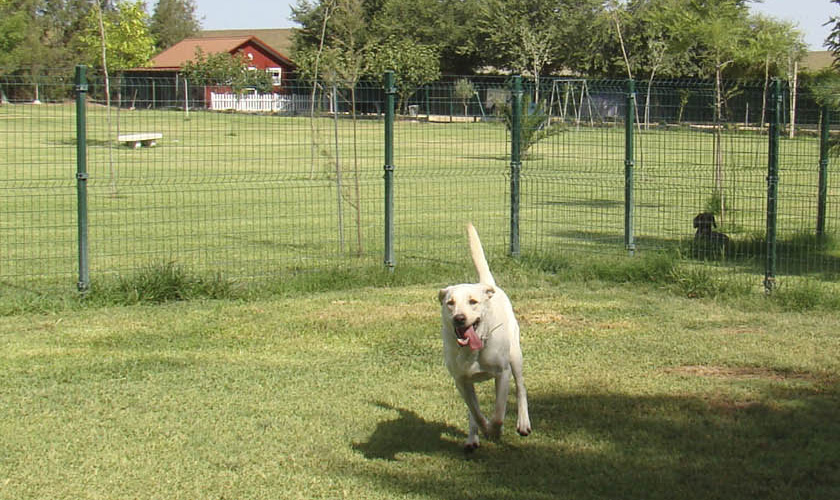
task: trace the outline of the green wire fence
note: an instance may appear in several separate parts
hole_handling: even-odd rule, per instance
[[[398,93],[386,74],[382,82],[365,82],[349,87],[331,82],[293,82],[273,95],[231,94],[224,89],[187,85],[182,79],[111,77],[109,82],[80,68],[74,78],[0,77],[5,102],[0,107],[0,167],[5,181],[0,187],[0,281],[35,288],[76,283],[82,290],[101,277],[127,275],[153,263],[175,262],[197,271],[247,280],[330,266],[463,261],[465,253],[463,227],[468,220],[477,224],[488,254],[550,258],[603,253],[629,256],[650,251],[671,251],[696,264],[750,277],[772,289],[779,275],[833,278],[840,272],[837,206],[840,193],[827,148],[832,122],[805,89],[800,89],[795,116],[788,107],[790,91],[784,84],[727,82],[725,105],[716,108],[715,86],[708,82],[638,82],[551,78],[536,82],[523,78],[458,77],[425,86],[411,93]],[[714,226],[695,219],[705,212],[714,216]]]

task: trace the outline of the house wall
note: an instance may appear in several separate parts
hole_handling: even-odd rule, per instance
[[[272,67],[278,67],[282,68],[282,78],[284,85],[291,75],[291,68],[286,64],[280,61],[275,60],[266,52],[258,46],[251,43],[246,43],[239,51],[250,61],[253,66],[259,69],[264,69]]]

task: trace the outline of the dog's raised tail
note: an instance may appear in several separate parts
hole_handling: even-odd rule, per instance
[[[496,286],[495,281],[491,273],[477,232],[472,223],[468,223],[467,230],[471,257],[479,277],[479,283],[485,284],[494,287]]]

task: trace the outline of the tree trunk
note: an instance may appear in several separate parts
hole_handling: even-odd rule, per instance
[[[769,54],[765,60],[765,71],[763,88],[762,99],[762,105],[760,117],[760,130],[763,131],[764,130],[766,111],[766,106],[767,96],[769,85],[769,75],[770,59]]]
[[[722,138],[722,107],[723,103],[722,80],[722,71],[723,65],[717,64],[715,71],[715,101],[714,128],[715,182],[716,195],[719,201],[721,223],[725,219],[726,211],[726,207],[724,191],[724,176],[723,161]]]
[[[357,134],[355,82],[351,90],[351,113],[353,128],[354,183],[355,193],[355,214],[357,245],[357,256],[362,257],[364,249],[363,245],[362,222],[361,217],[362,213],[361,208],[360,174],[358,156],[358,143]]]
[[[792,71],[792,82],[790,90],[790,121],[789,138],[793,139],[795,136],[795,126],[796,112],[797,98],[798,76],[798,61],[794,61]]]
[[[315,124],[315,99],[318,83],[320,59],[324,47],[327,22],[330,16],[330,8],[333,3],[332,1],[325,6],[318,51],[316,57],[314,72],[312,77],[313,81],[310,103],[310,131],[311,135],[310,142],[310,180],[314,175],[315,163],[317,155],[317,132]]]
[[[336,182],[337,204],[338,229],[340,253],[344,255],[345,249],[343,214],[342,191],[342,172],[340,160],[339,138],[338,127],[337,104],[338,92],[335,84],[333,84],[332,93],[332,103],[331,107],[333,112],[335,150],[335,166]]]

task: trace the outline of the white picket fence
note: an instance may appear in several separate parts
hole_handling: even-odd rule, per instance
[[[225,111],[230,110],[242,112],[295,112],[298,103],[294,96],[275,94],[249,94],[217,93],[211,92],[211,98],[210,107],[212,110]]]

